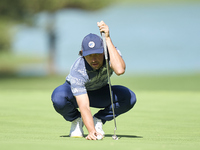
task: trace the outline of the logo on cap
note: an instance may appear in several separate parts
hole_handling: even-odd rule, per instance
[[[93,41],[90,41],[88,44],[88,45],[90,48],[94,48],[95,44]]]

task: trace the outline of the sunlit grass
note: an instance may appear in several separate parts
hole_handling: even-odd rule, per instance
[[[17,150],[34,149],[40,150],[45,149],[51,150],[56,149],[95,149],[100,150],[108,148],[112,150],[131,149],[170,150],[179,150],[198,149],[200,146],[199,130],[200,122],[199,118],[200,114],[199,108],[200,102],[200,92],[199,87],[200,79],[200,75],[192,75],[188,76],[179,76],[141,77],[132,76],[126,77],[112,77],[112,83],[124,85],[132,89],[136,94],[137,98],[137,102],[134,108],[127,113],[117,117],[117,134],[120,139],[117,141],[112,140],[111,136],[113,135],[114,127],[113,121],[108,122],[104,125],[105,137],[102,141],[88,141],[83,138],[69,138],[70,122],[66,122],[60,115],[55,112],[50,98],[53,89],[66,81],[64,76],[57,77],[25,78],[0,78],[0,144],[2,150],[9,150],[13,149]],[[92,109],[93,115],[98,109]],[[84,126],[85,136],[88,132]]]

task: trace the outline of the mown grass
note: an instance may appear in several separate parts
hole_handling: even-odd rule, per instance
[[[199,118],[200,114],[199,108],[200,102],[200,75],[178,76],[139,76],[126,76],[112,78],[112,84],[122,84],[132,89],[137,94],[137,103],[133,109],[127,113],[122,115],[117,118],[117,134],[120,139],[117,141],[112,140],[111,136],[113,135],[114,127],[113,121],[107,122],[104,126],[104,130],[106,134],[105,138],[101,141],[88,141],[83,138],[76,139],[68,137],[70,127],[70,123],[65,121],[62,117],[55,112],[50,99],[51,93],[55,87],[63,83],[66,77],[16,78],[0,78],[0,85],[0,145],[2,150],[7,149],[23,150],[24,149],[50,149],[48,150],[59,149],[105,149],[117,150],[126,149],[134,149],[138,150],[149,149],[155,150],[156,149],[167,150],[171,149],[175,150],[200,149],[200,143],[199,130],[200,122]],[[84,126],[85,135],[87,135],[87,131]],[[96,109],[92,109],[92,112],[95,113]]]

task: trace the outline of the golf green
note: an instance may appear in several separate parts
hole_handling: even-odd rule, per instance
[[[71,124],[67,122],[58,114],[54,110],[51,100],[51,93],[55,87],[61,84],[65,81],[65,77],[11,78],[0,78],[0,144],[1,150],[9,150],[13,149],[18,150],[46,149],[50,150],[57,149],[79,149],[84,150],[93,148],[97,150],[104,149],[114,150],[130,149],[141,150],[145,149],[152,150],[158,149],[159,150],[186,150],[190,149],[194,150],[200,148],[200,131],[199,133],[200,121],[200,74],[195,75],[181,76],[134,76],[127,75],[119,77],[114,76],[111,79],[112,84],[122,84],[132,89],[136,94],[137,98],[137,102],[133,109],[117,118],[117,129],[116,133],[119,138],[116,142],[112,137],[114,130],[114,122],[112,121],[106,123],[103,127],[105,134],[105,139],[98,141],[88,141],[83,138],[72,138],[68,137]],[[92,114],[99,110],[92,108]],[[85,137],[88,132],[84,126]]]

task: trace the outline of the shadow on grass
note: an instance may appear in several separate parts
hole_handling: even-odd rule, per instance
[[[130,135],[123,135],[117,134],[117,136],[119,139],[122,138],[144,138],[142,136]],[[105,137],[112,137],[114,135],[112,134],[105,134]]]
[[[124,138],[144,138],[142,136],[130,135],[117,135],[117,136],[119,139]],[[111,137],[114,135],[110,134],[106,134],[103,136],[107,137]],[[59,137],[71,137],[68,135],[62,135]],[[88,136],[86,134],[85,133],[84,137]]]

